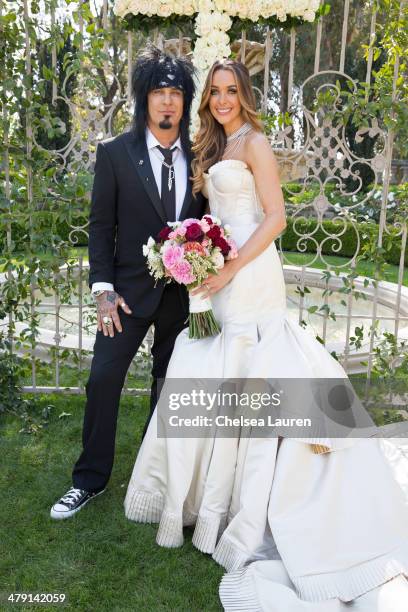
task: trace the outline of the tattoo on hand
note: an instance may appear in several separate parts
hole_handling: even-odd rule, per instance
[[[113,304],[115,304],[117,297],[117,293],[114,291],[108,291],[106,297],[107,301],[108,301]]]

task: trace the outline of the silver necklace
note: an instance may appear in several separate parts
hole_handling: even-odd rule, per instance
[[[239,148],[241,144],[244,137],[252,130],[252,126],[246,122],[239,128],[234,132],[227,137],[226,141],[226,145],[224,153],[224,156],[226,152],[230,158]]]
[[[173,164],[169,164],[163,159],[161,155],[157,150],[158,149],[154,148],[152,149],[157,158],[160,160],[163,165],[169,169],[168,182],[168,190],[171,191],[173,182],[174,179],[175,181],[174,160],[178,153],[178,149],[176,147],[174,152],[173,153]]]
[[[227,137],[227,144],[232,141],[249,132],[252,128],[250,124],[246,122],[239,128]]]

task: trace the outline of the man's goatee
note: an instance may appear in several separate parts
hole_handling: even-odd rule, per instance
[[[167,115],[164,120],[162,120],[159,124],[160,129],[170,129],[173,127],[169,117]]]

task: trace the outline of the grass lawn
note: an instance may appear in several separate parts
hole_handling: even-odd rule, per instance
[[[294,252],[284,252],[286,258],[285,263],[290,262],[290,265],[300,265],[307,264],[312,259],[313,255]],[[395,265],[386,263],[382,280],[395,283],[398,283],[399,267]],[[374,277],[374,265],[370,262],[365,261],[357,263],[356,270],[359,275],[370,277]],[[334,266],[344,266],[349,259],[349,258],[337,256],[329,256],[325,255],[325,260]],[[408,286],[408,268],[404,266],[403,277],[403,285]],[[326,269],[321,260],[318,260],[309,267],[315,268]],[[345,268],[341,268],[341,273],[346,273],[350,271],[350,265]],[[334,268],[333,273],[336,272]]]
[[[32,610],[34,606],[6,603],[9,593],[66,593],[67,609],[73,610],[121,612],[163,610],[179,611],[222,610],[218,597],[218,586],[224,570],[207,555],[200,553],[191,544],[191,531],[185,529],[185,545],[179,549],[164,549],[155,544],[157,526],[132,523],[124,517],[123,502],[148,410],[148,398],[123,397],[119,416],[114,470],[106,492],[69,520],[57,522],[49,518],[50,505],[71,485],[71,469],[79,454],[84,401],[83,397],[55,395],[41,398],[42,405],[54,405],[48,427],[36,437],[18,433],[21,423],[9,415],[0,415],[2,468],[0,474],[2,497],[0,520],[2,526],[0,568],[0,610]],[[47,609],[61,609],[60,605],[47,604]],[[71,413],[69,417],[58,419],[62,412]]]

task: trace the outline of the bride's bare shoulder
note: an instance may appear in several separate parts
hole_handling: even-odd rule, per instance
[[[270,143],[267,137],[264,133],[253,130],[248,135],[245,145],[245,155],[247,163],[250,167],[262,161],[267,161],[272,162],[276,160]]]
[[[258,147],[262,147],[263,149],[267,149],[267,148],[271,149],[270,143],[267,137],[263,132],[252,130],[247,136],[245,144],[249,150],[257,150]]]

